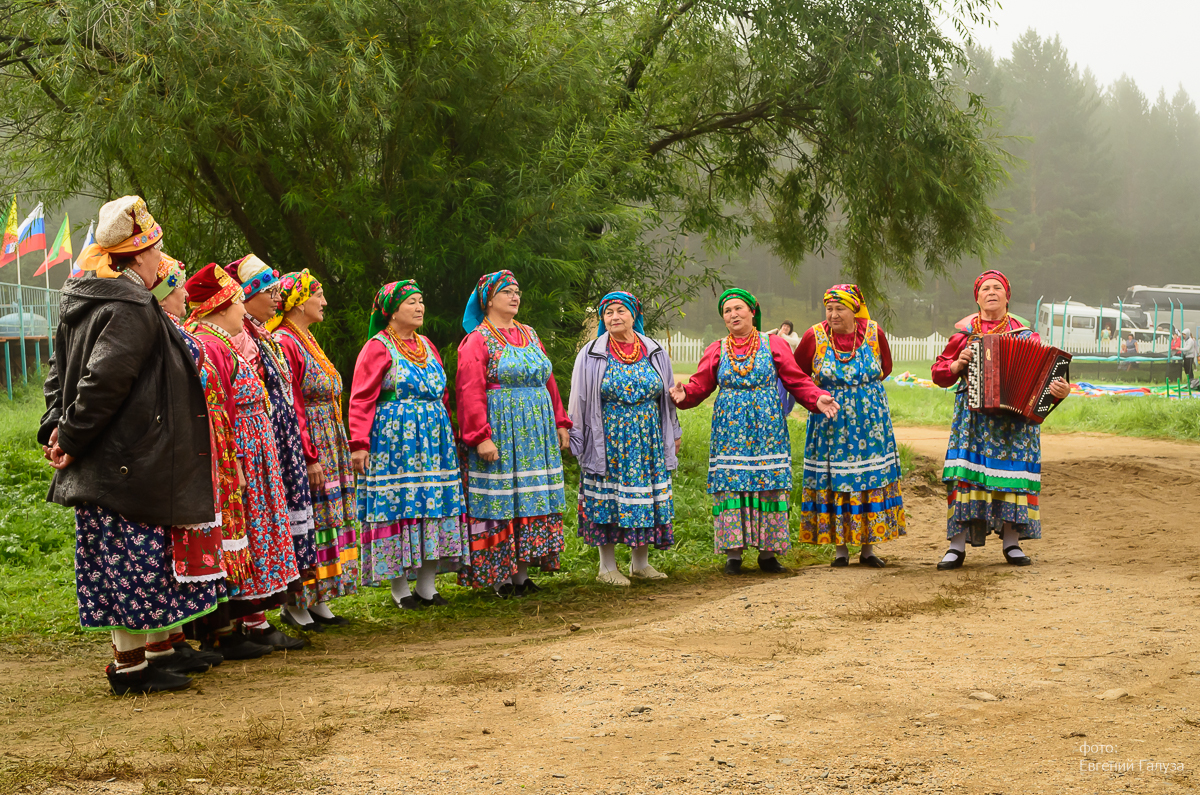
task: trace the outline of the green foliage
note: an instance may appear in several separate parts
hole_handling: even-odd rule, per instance
[[[967,62],[937,20],[978,21],[991,0],[850,0],[831,4],[778,0],[616,0],[607,3],[410,0],[270,0],[160,0],[154,3],[97,3],[92,0],[0,0],[0,174],[51,201],[84,192],[103,198],[137,191],[164,225],[168,251],[191,264],[231,260],[250,249],[282,271],[308,267],[323,280],[332,303],[330,320],[316,330],[345,372],[364,337],[366,311],[379,284],[412,276],[426,288],[428,332],[444,351],[459,340],[462,305],[480,273],[505,267],[515,270],[527,294],[522,318],[539,328],[557,363],[571,354],[588,307],[615,285],[641,294],[653,329],[699,291],[715,287],[720,273],[692,261],[687,242],[693,236],[716,262],[750,236],[764,241],[792,265],[835,240],[846,252],[853,275],[870,292],[888,272],[910,281],[966,256],[980,256],[997,241],[997,224],[986,200],[1001,176],[1001,161],[987,133],[988,114],[975,96],[964,102],[951,70]]]

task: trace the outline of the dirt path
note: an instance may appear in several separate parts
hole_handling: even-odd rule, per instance
[[[919,476],[905,484],[911,535],[883,550],[891,565],[885,570],[810,568],[783,580],[741,580],[685,598],[642,586],[630,617],[606,624],[525,636],[401,644],[387,637],[323,636],[311,652],[221,668],[185,694],[136,700],[105,697],[95,660],[0,659],[0,762],[20,760],[0,792],[68,783],[75,792],[226,792],[225,785],[338,793],[621,793],[757,791],[829,793],[1162,793],[1194,791],[1200,780],[1200,577],[1197,573],[1200,446],[1074,434],[1045,438],[1044,540],[1026,545],[1037,563],[1022,570],[1004,565],[998,545],[970,550],[963,570],[938,574],[933,566],[944,548],[944,497]],[[944,431],[901,427],[897,436],[936,460],[944,450]],[[984,690],[997,700],[971,698]]]

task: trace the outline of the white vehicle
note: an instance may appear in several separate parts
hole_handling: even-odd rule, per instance
[[[1075,301],[1053,303],[1042,301],[1035,327],[1043,342],[1073,353],[1100,352],[1116,353],[1118,329],[1123,333],[1133,331],[1137,339],[1149,342],[1149,331],[1138,328],[1129,313],[1122,313],[1115,308],[1095,307]]]
[[[1172,308],[1174,312],[1173,325],[1177,328],[1195,328],[1200,325],[1200,285],[1168,284],[1161,287],[1138,285],[1130,287],[1124,297],[1122,309],[1136,320],[1138,326],[1147,329],[1157,324],[1158,330],[1170,332],[1172,323]],[[1157,303],[1157,319],[1155,309]]]

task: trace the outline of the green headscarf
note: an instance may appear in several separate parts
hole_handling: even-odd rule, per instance
[[[753,324],[756,330],[761,330],[761,310],[756,297],[746,290],[739,288],[731,288],[724,291],[720,296],[718,300],[718,312],[723,314],[723,309],[727,300],[731,298],[737,298],[742,300],[750,307],[753,312]]]
[[[369,337],[373,337],[387,326],[392,315],[403,301],[412,295],[419,294],[423,292],[415,281],[410,279],[386,284],[378,291],[374,299],[369,322]]]

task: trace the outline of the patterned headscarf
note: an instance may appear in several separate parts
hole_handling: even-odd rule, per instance
[[[241,303],[243,299],[241,288],[224,269],[215,263],[210,263],[186,281],[186,286],[189,296],[189,308],[191,312],[188,319],[188,326],[211,314],[221,311],[233,303]]]
[[[508,270],[501,270],[481,276],[477,285],[467,302],[463,318],[463,328],[469,334],[484,321],[488,302],[502,289],[519,286],[512,272]]]
[[[282,294],[281,304],[274,316],[267,321],[266,327],[269,331],[273,331],[279,327],[288,312],[306,302],[321,285],[319,281],[306,269],[286,274],[281,278]]]
[[[640,300],[627,291],[614,291],[605,295],[598,304],[599,323],[597,337],[601,336],[607,331],[603,319],[604,312],[609,305],[616,303],[623,304],[634,318],[633,328],[636,333],[644,334],[644,320]]]
[[[375,296],[369,321],[369,337],[373,337],[387,326],[391,316],[402,303],[409,297],[423,292],[415,280],[410,280],[397,281],[386,284],[378,290]]]
[[[1003,273],[997,270],[989,270],[980,274],[974,282],[974,297],[977,303],[981,285],[986,281],[990,279],[995,279],[1001,282],[1005,290],[1006,299],[1011,300],[1011,288],[1008,280]]]
[[[121,273],[111,267],[113,254],[134,254],[152,247],[161,247],[163,232],[150,213],[145,201],[139,196],[125,196],[103,205],[99,212],[94,241],[82,251],[79,260],[82,270],[95,272],[98,278],[117,278]]]
[[[242,285],[244,299],[248,300],[258,293],[268,290],[280,283],[280,274],[255,255],[251,254],[225,266],[226,272]]]
[[[157,269],[158,282],[151,291],[152,295],[160,302],[164,300],[174,292],[178,287],[183,286],[186,280],[186,273],[182,263],[164,254]]]
[[[724,291],[720,296],[718,300],[718,312],[723,314],[723,309],[726,302],[731,298],[737,298],[743,300],[749,306],[753,313],[753,321],[755,330],[761,330],[761,310],[758,302],[755,296],[746,290],[739,288],[731,288]]]
[[[859,287],[853,284],[838,284],[828,289],[824,295],[823,302],[834,301],[840,303],[854,311],[856,318],[869,320],[870,316],[862,293]]]

